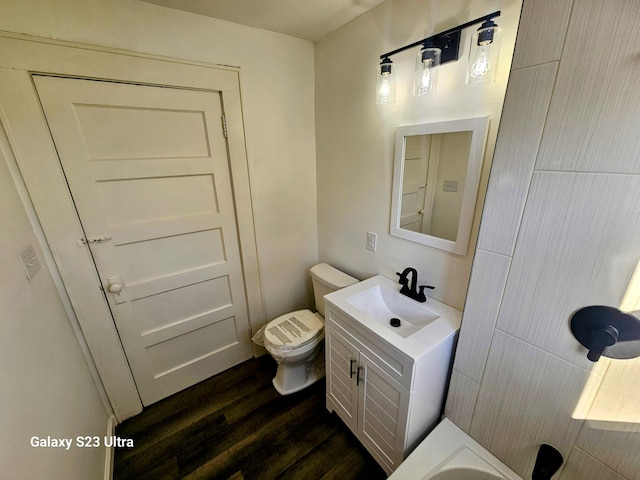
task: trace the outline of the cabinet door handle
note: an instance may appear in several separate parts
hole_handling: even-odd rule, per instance
[[[356,385],[359,385],[361,377],[361,373],[364,369],[364,367],[362,366],[358,366],[357,369],[357,378]]]
[[[350,378],[353,378],[354,373],[354,365],[357,364],[357,360],[353,358],[351,358],[350,361]]]

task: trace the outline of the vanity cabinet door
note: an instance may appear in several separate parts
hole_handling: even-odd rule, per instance
[[[370,451],[392,471],[402,462],[409,404],[409,391],[391,377],[362,352],[360,352],[359,366],[364,368],[360,375],[358,431],[363,442],[367,443]]]
[[[326,350],[326,366],[327,398],[332,403],[335,410],[352,431],[356,433],[357,427],[358,392],[357,375],[359,353],[358,349],[342,336],[328,327],[325,334]]]

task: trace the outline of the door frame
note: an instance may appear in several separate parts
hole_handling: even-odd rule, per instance
[[[31,76],[40,74],[219,92],[226,123],[228,152],[249,321],[252,328],[262,325],[265,319],[259,275],[252,202],[240,91],[240,68],[220,66],[165,57],[4,32],[0,32],[0,118],[15,156],[17,167],[25,184],[47,243],[42,246],[46,255],[51,254],[61,281],[57,283],[64,303],[68,296],[116,418],[121,421],[141,412],[142,405],[116,329],[100,287],[100,282],[87,248],[84,255],[78,255],[80,247],[76,241],[84,236]],[[91,300],[96,306],[90,313],[79,308],[79,303]]]

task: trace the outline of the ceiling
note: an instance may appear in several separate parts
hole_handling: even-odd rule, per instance
[[[281,33],[313,41],[320,39],[381,3],[384,0],[223,0],[142,0],[147,2],[249,26]]]

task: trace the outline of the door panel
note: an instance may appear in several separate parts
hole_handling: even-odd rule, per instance
[[[325,336],[328,362],[326,370],[327,374],[327,392],[336,406],[337,412],[346,424],[355,431],[357,424],[358,390],[356,383],[356,371],[359,352],[352,344],[331,329]]]
[[[54,77],[34,76],[36,87],[95,263],[143,403],[147,405],[251,357],[248,319],[226,145],[222,130],[220,97],[218,93]],[[110,278],[118,276],[123,289],[116,293],[109,293]]]
[[[403,174],[401,208],[400,227],[409,230],[421,232],[423,215],[421,211],[424,205],[425,193],[428,182],[428,163],[430,144],[430,136],[426,135],[416,135],[406,137],[405,142],[405,153]]]
[[[209,152],[204,118],[201,111],[190,111],[182,109],[156,108],[151,106],[117,105],[85,105],[77,104],[75,109],[91,161],[105,160],[148,159],[156,161],[167,158],[207,157]],[[190,139],[189,143],[176,142],[176,139]],[[153,124],[153,128],[147,127]],[[108,136],[103,134],[109,132]]]
[[[360,363],[364,368],[364,380],[360,386],[361,391],[359,408],[360,416],[360,429],[362,433],[362,440],[374,451],[376,456],[393,470],[401,463],[406,428],[409,397],[409,391],[388,375],[365,355],[360,353]]]

